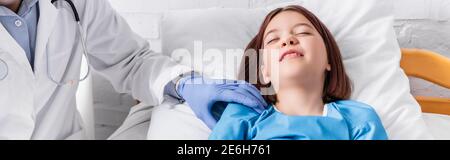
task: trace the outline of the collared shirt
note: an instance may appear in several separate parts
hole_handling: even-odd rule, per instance
[[[36,40],[37,29],[37,25],[39,17],[39,11],[38,0],[22,0],[22,1],[17,14],[8,8],[4,6],[0,6],[0,22],[5,28],[9,33],[24,50],[30,64],[33,69],[34,64],[34,56]]]

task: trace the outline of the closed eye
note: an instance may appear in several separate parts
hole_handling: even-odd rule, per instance
[[[311,33],[307,32],[299,32],[301,33],[297,33],[294,35],[300,35],[298,36],[305,35],[311,35]]]
[[[274,39],[270,39],[266,44],[270,44],[270,43],[274,42],[280,38],[272,38]]]

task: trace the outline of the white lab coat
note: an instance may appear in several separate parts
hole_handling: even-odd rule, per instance
[[[68,4],[62,1],[58,2],[54,5],[48,0],[39,0],[40,15],[37,30],[34,72],[32,69],[23,50],[9,34],[1,24],[0,27],[0,63],[7,64],[7,76],[0,83],[0,139],[60,139],[73,138],[77,139],[83,137],[72,137],[76,135],[82,135],[83,123],[76,108],[75,95],[78,83],[59,86],[49,80],[47,73],[47,62],[52,77],[57,80],[63,81],[80,78],[80,69],[82,53],[82,48],[73,13]],[[140,100],[149,105],[156,105],[162,103],[164,86],[178,75],[190,71],[189,67],[179,65],[167,57],[151,51],[148,42],[132,32],[125,20],[114,11],[106,0],[73,0],[80,15],[81,21],[85,34],[87,49],[91,67],[109,80],[118,92],[131,93],[133,97]],[[49,57],[49,63],[46,60],[47,53]]]

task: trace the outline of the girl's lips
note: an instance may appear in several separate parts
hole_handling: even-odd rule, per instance
[[[304,55],[303,53],[297,50],[293,49],[290,49],[286,51],[282,54],[281,55],[279,59],[280,63],[286,56],[293,57],[303,57]]]

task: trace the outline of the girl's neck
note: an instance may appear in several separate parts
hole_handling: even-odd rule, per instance
[[[22,1],[23,0],[16,0],[10,4],[5,5],[5,7],[6,7],[12,11],[16,13],[18,13],[19,8]]]
[[[312,89],[309,89],[306,87],[291,87],[287,88],[281,88],[277,93],[277,97],[276,108],[281,112],[288,115],[310,115],[315,116],[322,115],[324,107],[324,104],[322,100],[322,89],[314,87],[308,87]]]

